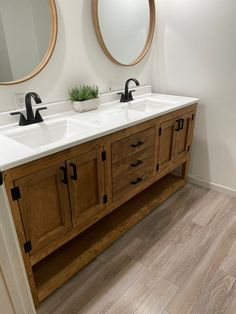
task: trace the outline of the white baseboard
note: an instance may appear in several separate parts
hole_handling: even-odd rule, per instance
[[[234,189],[229,188],[225,186],[213,183],[191,175],[188,176],[188,181],[192,183],[203,187],[208,189],[215,190],[215,191],[223,193],[231,196],[236,197],[236,190]]]

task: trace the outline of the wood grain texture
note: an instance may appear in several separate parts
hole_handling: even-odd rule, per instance
[[[188,277],[179,291],[168,306],[167,310],[174,314],[175,313],[188,313],[194,308],[197,303],[198,299],[201,297],[202,291],[206,289],[212,277],[218,269],[223,259],[228,252],[233,242],[236,235],[236,215],[233,217],[229,216],[227,220],[222,223],[221,228],[217,228],[217,230],[212,231],[211,234],[207,239],[205,243],[205,249],[201,259],[192,272],[190,277]]]
[[[15,181],[15,186],[20,188],[21,197],[18,201],[27,240],[30,240],[32,244],[32,250],[30,254],[35,262],[39,261],[44,253],[44,248],[49,244],[53,246],[53,242],[59,237],[65,237],[67,233],[72,227],[68,189],[66,184],[62,182],[63,178],[63,173],[60,167],[65,167],[64,162],[54,165],[49,168],[42,169],[36,173],[24,177]]]
[[[156,287],[158,279],[150,272],[148,270],[144,270],[134,283],[132,284],[118,300],[107,312],[107,313],[112,314],[121,314],[119,313],[125,314],[134,313],[140,306],[152,291]]]
[[[125,159],[127,156],[131,156],[142,150],[146,149],[149,147],[154,145],[155,139],[155,127],[153,127],[146,130],[142,131],[130,136],[118,141],[112,143],[112,163],[114,163],[118,162],[123,159]]]
[[[219,193],[212,191],[211,191],[205,195],[202,199],[196,206],[198,206],[198,208],[201,208],[200,212],[199,212],[192,221],[201,226],[205,226],[208,225],[217,213],[217,212],[223,208],[224,208],[225,202],[227,202],[228,198],[226,195],[219,195]]]
[[[236,283],[234,283],[234,285],[230,292],[221,309],[219,310],[217,314],[235,314],[236,304]]]
[[[104,161],[101,160],[101,155],[104,148],[100,147],[96,149],[84,154],[80,155],[73,159],[67,160],[67,165],[69,174],[69,178],[73,178],[76,173],[76,179],[69,180],[69,186],[71,210],[72,214],[73,226],[78,226],[82,230],[89,226],[94,222],[94,218],[98,215],[103,212],[105,206],[103,202],[103,197],[105,194]]]
[[[174,296],[178,290],[178,288],[169,282],[165,279],[164,280],[163,278],[158,281],[156,285],[151,292],[140,306],[135,312],[135,313],[140,314],[152,314],[161,313],[163,312],[170,301]]]
[[[34,275],[38,291],[38,295],[40,302],[51,293],[83,267],[134,225],[149,213],[159,204],[169,197],[168,196],[182,187],[185,182],[181,179],[172,175],[168,175],[154,185],[141,193],[134,199],[126,203],[116,211],[102,220],[58,250],[53,253],[38,264],[34,266]]]
[[[128,288],[137,278],[145,269],[142,265],[134,261],[131,261],[126,265],[122,271],[112,278],[108,285],[104,285],[99,292],[79,313],[104,313],[108,311],[112,306],[123,294]]]
[[[206,215],[207,224],[196,225],[196,221],[203,221],[199,213],[204,214],[204,209],[210,208],[210,212],[213,214],[211,192],[196,186],[188,184],[165,202],[105,251],[95,260],[43,302],[39,309],[39,314],[58,313],[70,314],[85,313],[93,314],[102,313],[117,313],[131,314],[135,313],[176,314],[235,314],[236,302],[236,289],[235,276],[227,273],[221,269],[234,250],[236,238],[236,199],[219,193],[213,194],[218,200],[215,204],[215,215]],[[158,259],[162,260],[161,264],[157,264]]]
[[[16,223],[23,224],[18,229],[24,229],[27,239],[32,239],[33,249],[27,270],[31,277],[32,273],[36,282],[38,298],[42,300],[93,259],[103,250],[135,224],[151,212],[155,206],[161,203],[186,183],[187,166],[183,177],[177,177],[170,174],[176,167],[182,164],[188,164],[189,156],[186,143],[192,141],[193,124],[190,120],[191,113],[196,111],[196,104],[187,107],[104,137],[10,170],[4,173],[9,188],[13,182],[26,183],[30,181],[35,182],[39,185],[30,192],[31,184],[27,188],[19,202],[21,209],[28,203],[26,215],[22,215]],[[127,165],[127,156],[136,158],[147,157],[150,152],[150,162],[136,170],[129,172],[124,177],[119,174],[116,178],[112,178],[112,167],[119,163]],[[69,186],[63,189],[71,197],[63,197],[62,189],[57,188],[52,174],[50,181],[44,183],[51,170],[54,174],[61,170],[63,164],[68,171]],[[35,210],[44,217],[35,220],[29,213],[37,208],[33,201],[27,202],[27,196],[40,199],[37,205],[45,204],[51,209],[46,216],[44,210]],[[183,117],[183,121],[189,121],[189,125],[183,128],[182,134],[179,138],[179,150],[176,150],[176,133],[181,131],[174,128],[178,117]],[[156,231],[164,230],[170,220],[174,220],[170,208],[165,214],[165,223],[157,222]],[[185,212],[187,206],[177,210],[175,218]],[[157,162],[161,159],[165,165],[159,171]],[[70,222],[68,227],[64,228],[65,213]],[[107,153],[105,160],[101,160],[101,152],[105,149]],[[66,202],[70,210],[65,212],[62,208]],[[134,260],[138,262],[140,258],[135,250]],[[163,133],[157,132],[159,126],[163,126]],[[108,196],[108,202],[104,204],[105,192]],[[78,183],[75,178],[75,168],[77,171]],[[19,211],[15,203],[12,209]],[[35,288],[32,282],[31,286],[34,294]],[[59,174],[56,180],[62,182]],[[58,229],[63,230],[62,235],[58,233]],[[140,250],[141,255],[146,244]],[[31,218],[26,220],[27,214]],[[151,149],[147,155],[146,150]],[[121,172],[125,170],[121,166]],[[71,215],[73,221],[71,225]]]
[[[236,279],[234,277],[230,276],[219,270],[217,270],[205,290],[203,290],[201,296],[192,310],[191,313],[192,314],[204,313],[211,314],[219,313],[220,310],[231,290],[234,284]]]
[[[220,266],[220,269],[225,272],[236,278],[236,239],[228,253],[225,257]]]

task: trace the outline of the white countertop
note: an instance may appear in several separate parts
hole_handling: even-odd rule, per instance
[[[117,100],[100,105],[98,110],[82,113],[77,113],[73,111],[72,106],[70,102],[64,102],[57,105],[48,105],[48,111],[42,112],[44,119],[42,123],[29,126],[18,126],[16,119],[12,121],[9,120],[8,124],[3,124],[4,116],[9,118],[9,113],[0,114],[0,145],[1,149],[0,158],[0,170],[3,171],[26,163],[37,159],[66,149],[107,135],[131,126],[141,123],[170,112],[198,102],[198,98],[183,97],[149,93],[136,97],[134,101],[129,103],[121,103]],[[70,123],[80,123],[77,134],[73,131],[73,136],[66,136],[59,138],[47,145],[37,145],[34,141],[34,132],[40,132],[47,127],[48,124],[53,124],[55,120],[58,126],[66,123],[64,119],[69,119]],[[22,132],[30,136],[32,142],[30,146],[20,143],[18,140],[11,137],[12,133],[21,134]],[[148,105],[153,103],[155,106]],[[163,103],[163,109],[160,109]]]

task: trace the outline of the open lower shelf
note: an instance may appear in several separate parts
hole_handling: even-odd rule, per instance
[[[171,195],[183,186],[186,182],[182,178],[172,174],[168,174],[160,180],[152,185],[101,220],[84,232],[69,242],[41,261],[33,267],[33,272],[37,288],[39,303],[87,264],[124,233],[148,214],[158,205],[167,199]]]

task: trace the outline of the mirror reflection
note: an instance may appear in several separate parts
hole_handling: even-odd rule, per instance
[[[52,23],[51,18],[50,1],[46,0],[0,0],[0,83],[16,81],[21,79],[33,72],[40,64],[44,58],[49,48],[52,30],[51,27]]]
[[[117,63],[125,65],[130,65],[134,63],[146,53],[150,45],[152,38],[151,39],[154,29],[154,20],[155,12],[150,11],[155,9],[154,1],[144,0],[95,0],[97,6],[96,9],[97,11],[94,17],[97,21],[97,27],[96,31],[100,42],[107,55]],[[95,29],[96,27],[96,21],[95,22]]]

